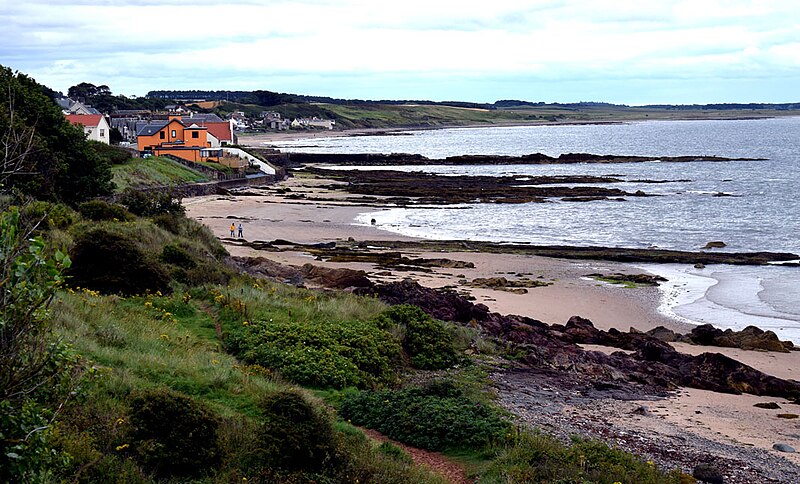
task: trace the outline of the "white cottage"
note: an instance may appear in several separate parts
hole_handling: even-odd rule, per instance
[[[86,135],[87,139],[102,142],[106,144],[110,144],[110,127],[104,116],[100,115],[80,114],[66,115],[67,120],[73,125],[82,127]]]

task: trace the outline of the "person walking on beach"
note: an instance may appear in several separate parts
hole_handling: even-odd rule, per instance
[[[235,224],[233,223],[231,223],[230,228],[230,236],[233,237],[234,237],[235,233]]]
[[[243,228],[241,223],[239,223],[238,226],[238,237],[241,238],[243,237]]]

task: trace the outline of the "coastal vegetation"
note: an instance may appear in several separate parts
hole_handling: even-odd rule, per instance
[[[65,250],[57,253],[42,246],[41,256],[66,261],[63,271],[45,273],[36,285],[49,289],[53,302],[39,313],[55,340],[70,344],[58,352],[46,350],[46,355],[67,359],[55,374],[71,389],[70,395],[43,426],[37,446],[23,439],[10,453],[4,436],[4,455],[20,463],[7,478],[93,481],[126,480],[133,482],[184,479],[224,482],[246,478],[252,482],[342,482],[440,482],[439,478],[371,442],[347,421],[380,428],[375,419],[389,422],[383,431],[398,440],[425,448],[466,451],[500,476],[507,472],[493,458],[523,443],[511,419],[493,404],[484,387],[463,376],[457,366],[481,368],[481,360],[469,360],[463,351],[480,336],[433,319],[412,305],[388,308],[376,299],[341,293],[321,293],[256,279],[232,272],[223,262],[226,253],[208,230],[174,212],[143,218],[109,205],[117,220],[87,220],[81,213],[98,214],[100,202],[86,202],[82,212],[69,212],[70,223],[42,234]],[[631,462],[659,477],[655,482],[678,482],[631,457]],[[453,369],[432,381],[416,368]],[[422,384],[403,383],[412,374]],[[314,391],[321,391],[328,403],[319,400]],[[383,418],[391,408],[392,419]]]
[[[224,247],[209,229],[184,216],[183,205],[164,188],[184,173],[167,181],[151,175],[125,176],[109,167],[130,164],[119,152],[91,146],[76,131],[59,122],[43,99],[44,91],[29,79],[8,73],[3,79],[19,97],[3,105],[31,115],[2,117],[3,139],[15,141],[3,160],[4,173],[0,209],[0,480],[11,482],[345,482],[438,483],[446,480],[410,459],[399,447],[369,439],[358,425],[376,429],[401,443],[443,453],[482,483],[532,482],[573,483],[691,483],[678,469],[664,469],[604,442],[576,438],[566,442],[520,425],[497,403],[486,374],[519,362],[557,364],[586,365],[571,342],[596,340],[618,346],[652,340],[595,330],[588,320],[572,320],[562,329],[515,317],[506,319],[448,293],[430,304],[390,304],[380,291],[365,295],[333,290],[312,290],[248,275],[236,269]],[[646,362],[592,355],[592,364],[618,363],[620,369],[646,368]],[[97,197],[113,193],[112,175],[127,188],[112,202]],[[154,174],[174,169],[153,159],[140,161]],[[665,347],[653,346],[648,357],[679,357]],[[664,387],[681,378],[704,382],[690,374],[668,375]],[[444,260],[397,259],[403,263],[444,264]],[[697,362],[687,357],[678,362],[687,369]],[[464,308],[461,319],[442,314]],[[38,137],[52,129],[56,141]],[[751,383],[735,379],[735,391]],[[89,166],[72,170],[78,159]],[[726,361],[734,375],[742,369]],[[60,183],[77,190],[65,192]]]
[[[782,116],[795,114],[800,107],[797,103],[767,104],[762,103],[742,104],[667,105],[631,106],[598,102],[550,103],[515,100],[500,100],[493,103],[478,103],[458,101],[337,99],[329,97],[275,92],[265,90],[247,91],[184,91],[165,90],[148,92],[146,99],[152,102],[181,99],[199,108],[199,100],[213,101],[214,107],[207,109],[225,115],[238,111],[256,119],[265,110],[275,112],[288,119],[316,116],[336,120],[337,129],[432,127],[478,125],[575,123],[622,122],[638,120],[669,119],[725,119]]]

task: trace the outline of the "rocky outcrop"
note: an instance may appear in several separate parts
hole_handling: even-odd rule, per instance
[[[520,294],[527,294],[527,288],[544,287],[552,284],[552,283],[524,278],[513,280],[509,280],[504,277],[492,277],[488,278],[477,278],[467,282],[468,286],[479,288],[486,288],[490,289],[510,292]]]
[[[730,329],[723,330],[716,328],[709,324],[705,324],[695,328],[681,340],[700,345],[739,348],[747,350],[762,350],[780,352],[789,352],[795,347],[791,341],[781,341],[774,332],[762,330],[754,326],[748,326],[740,331],[734,331]]]
[[[270,161],[287,166],[298,166],[306,164],[365,165],[380,166],[417,165],[483,165],[540,164],[610,163],[630,163],[654,161],[671,162],[694,162],[754,161],[750,158],[729,158],[714,156],[684,156],[662,157],[615,155],[602,155],[583,153],[565,153],[555,158],[541,153],[536,153],[519,156],[487,155],[469,155],[453,156],[442,159],[431,159],[418,154],[395,153],[389,154],[352,153],[265,153],[261,155]]]
[[[345,268],[328,268],[307,263],[301,267],[300,272],[305,278],[323,286],[327,288],[340,289],[370,288],[374,285],[367,277],[365,271],[356,270]]]
[[[641,273],[637,274],[625,274],[621,273],[605,274],[593,273],[586,276],[600,280],[615,283],[642,285],[647,286],[659,286],[661,282],[665,282],[668,280],[661,276]]]
[[[520,316],[492,313],[484,305],[472,303],[457,294],[426,288],[412,280],[376,286],[371,293],[390,304],[408,303],[416,305],[435,318],[478,327],[485,333],[524,352],[521,360],[533,371],[558,371],[573,375],[596,388],[613,388],[631,384],[650,389],[653,393],[685,386],[726,393],[748,393],[796,399],[800,398],[800,383],[773,377],[719,353],[706,353],[696,356],[681,353],[665,342],[644,333],[599,330],[586,318],[573,317],[564,325],[549,325],[533,319]],[[604,345],[629,350],[630,354],[621,351],[610,354],[583,350],[578,343]]]

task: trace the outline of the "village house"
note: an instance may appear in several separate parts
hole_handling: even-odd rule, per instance
[[[101,142],[106,144],[110,144],[110,127],[104,116],[100,114],[72,114],[65,116],[71,125],[82,127],[87,139]]]
[[[56,99],[56,102],[62,110],[65,115],[73,114],[80,115],[99,115],[101,114],[97,109],[66,97]]]
[[[208,139],[208,128],[199,126],[194,123],[188,126],[182,122],[180,116],[170,116],[167,121],[153,122],[145,125],[137,132],[137,144],[140,154],[157,156],[170,155],[189,161],[195,162],[214,161],[218,162],[223,155],[221,149],[212,147]]]
[[[207,128],[209,142],[211,147],[217,147],[237,144],[237,138],[234,129],[234,124],[232,120],[224,120],[214,114],[194,114],[190,116],[184,116],[180,119],[187,125],[194,124]]]
[[[331,120],[318,118],[315,116],[311,118],[296,118],[291,122],[290,126],[295,129],[306,128],[318,128],[332,130],[335,125],[335,120]]]

